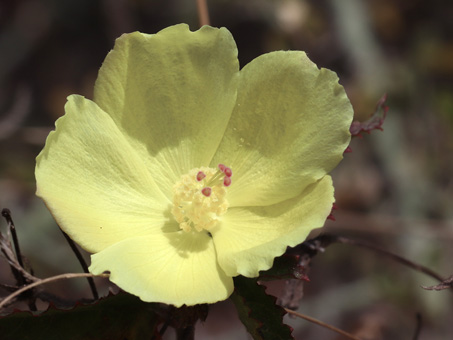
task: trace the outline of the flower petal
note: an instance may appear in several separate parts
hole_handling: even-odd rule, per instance
[[[303,242],[311,230],[322,227],[331,210],[334,201],[332,182],[330,176],[325,176],[322,180],[306,188],[303,193],[296,197],[272,206],[260,207],[242,207],[230,208],[223,217],[221,225],[211,231],[214,241],[220,266],[228,276],[243,275],[249,277],[257,277],[259,271],[268,269],[272,266],[274,258],[283,254],[288,246],[293,247]]]
[[[303,52],[285,52],[281,51],[263,55],[257,58],[243,68],[240,73],[237,103],[223,139],[211,164],[223,163],[231,166],[233,173],[233,182],[228,192],[230,206],[258,206],[274,204],[298,195],[309,185],[320,179],[334,168],[340,160],[350,140],[349,128],[353,114],[351,105],[335,73],[325,69],[318,69]]]
[[[110,271],[110,280],[129,293],[139,296],[144,301],[171,304],[179,307],[184,304],[191,305],[206,303],[212,303],[227,299],[233,290],[233,281],[231,277],[227,277],[218,264],[212,238],[205,233],[187,233],[181,232],[170,233],[127,239],[108,248],[99,253],[92,255],[92,263],[89,269],[91,273],[98,275],[105,271]]]
[[[205,26],[196,32],[191,32],[187,25],[177,25],[165,29],[154,35],[143,34],[137,32],[121,36],[103,63],[95,86],[94,101],[105,111],[109,113],[133,147],[139,153],[149,169],[155,176],[155,180],[170,200],[172,197],[172,186],[180,179],[181,175],[196,167],[208,165],[223,135],[235,102],[239,69],[235,42],[228,30]]]
[[[148,234],[159,231],[165,221],[164,213],[170,203],[158,188],[144,163],[127,142],[110,117],[94,103],[80,96],[70,96],[65,107],[66,114],[56,122],[56,130],[49,134],[45,147],[36,159],[37,163],[35,172],[37,183],[37,195],[43,199],[59,225],[73,239],[88,251],[97,252],[114,243],[128,237]]]

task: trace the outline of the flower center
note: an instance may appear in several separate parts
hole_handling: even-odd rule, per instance
[[[227,210],[229,205],[226,199],[227,188],[231,185],[232,170],[224,165],[219,163],[218,169],[205,167],[197,168],[190,170],[188,174],[183,175],[179,181],[173,186],[173,204],[172,213],[182,230],[188,232],[194,229],[199,232],[203,230],[209,230],[217,224],[220,218]]]

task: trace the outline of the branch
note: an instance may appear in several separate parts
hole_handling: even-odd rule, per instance
[[[285,307],[285,311],[289,314],[293,315],[306,320],[310,322],[335,332],[344,336],[348,338],[348,339],[357,340],[361,340],[361,339],[353,335],[335,327],[316,319],[306,315],[299,313]]]
[[[20,266],[24,269],[24,266],[20,249],[17,235],[16,231],[15,226],[12,219],[10,210],[6,208],[4,208],[1,213],[3,217],[4,217],[8,224],[8,227],[12,235],[13,242],[16,253],[16,256]]]
[[[438,291],[447,289],[452,288],[453,288],[453,275],[448,278],[444,280],[439,280],[442,282],[437,285],[431,286],[421,286],[423,289],[428,290],[434,290]]]
[[[348,244],[357,246],[368,249],[380,254],[388,257],[395,261],[403,264],[415,270],[423,273],[439,281],[444,281],[443,277],[438,274],[430,269],[420,264],[418,264],[381,248],[377,247],[370,243],[364,241],[360,241],[351,239],[344,237],[337,237],[336,242],[344,244]]]
[[[67,273],[36,281],[26,286],[25,286],[4,298],[0,303],[0,310],[11,301],[16,297],[24,292],[34,288],[40,285],[46,284],[47,283],[65,279],[79,278],[94,277],[103,277],[108,278],[109,274],[94,275],[90,273]]]
[[[210,25],[210,22],[208,9],[207,0],[197,0],[197,8],[199,19],[200,27],[206,25]]]
[[[418,340],[421,331],[422,325],[422,317],[420,313],[417,313],[416,316],[416,327],[415,332],[413,338],[413,340]]]
[[[69,245],[76,256],[82,268],[85,273],[89,273],[87,264],[86,263],[82,255],[76,245],[72,240],[64,231],[60,229]],[[87,278],[94,300],[98,300],[99,296],[94,282],[93,277],[87,277]]]
[[[10,266],[18,286],[22,286],[37,280],[32,274],[34,273],[29,265],[29,267],[31,274],[30,274],[25,270],[24,261],[25,257],[23,257],[20,250],[19,243],[14,223],[12,219],[10,209],[4,208],[1,213],[7,222],[8,226],[7,231],[7,237],[5,238],[0,234],[0,247],[2,252],[5,256]],[[32,292],[28,292],[27,295],[28,304],[31,311],[37,311],[36,302],[36,297]],[[13,240],[15,251],[15,255],[8,237],[10,234]]]

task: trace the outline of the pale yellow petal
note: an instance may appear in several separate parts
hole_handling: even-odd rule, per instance
[[[229,209],[226,215],[222,217],[222,222],[212,233],[220,267],[230,276],[243,275],[249,277],[257,277],[259,271],[268,269],[272,266],[274,258],[283,254],[288,246],[295,246],[303,242],[311,230],[322,227],[331,210],[334,201],[332,182],[330,176],[326,176],[318,182],[306,188],[304,192],[295,198],[271,206],[261,207],[238,207]]]
[[[308,186],[321,178],[332,170],[339,162],[350,140],[349,128],[353,115],[353,110],[342,86],[338,84],[338,79],[335,73],[325,69],[318,69],[303,52],[285,52],[281,51],[262,55],[241,69],[237,103],[225,135],[211,164],[223,163],[233,169],[233,182],[229,189],[228,198],[231,206],[258,206],[274,204],[298,195]]]
[[[37,182],[37,195],[42,198],[62,229],[84,248],[92,252],[97,252],[128,237],[137,236],[158,232],[167,219],[165,213],[170,203],[158,188],[140,156],[128,143],[111,118],[94,103],[80,96],[70,96],[65,107],[66,114],[56,122],[56,130],[48,136],[45,147],[37,158],[35,174]]]
[[[117,39],[114,49],[109,53],[100,70],[96,83],[94,101],[103,109],[110,114],[122,133],[140,156],[154,175],[157,182],[169,199],[173,198],[171,188],[181,176],[193,168],[208,165],[223,135],[235,102],[239,69],[235,42],[228,30],[205,26],[196,32],[191,32],[186,24],[169,27],[153,35],[138,33],[126,34]]]
[[[191,305],[216,302],[227,299],[233,290],[233,281],[231,277],[227,277],[218,264],[212,238],[205,233],[188,233],[182,232],[170,233],[127,239],[108,248],[97,254],[92,255],[92,263],[89,269],[93,274],[99,274],[105,271],[110,271],[110,280],[129,293],[139,296],[144,301],[171,304],[179,307],[184,304]]]

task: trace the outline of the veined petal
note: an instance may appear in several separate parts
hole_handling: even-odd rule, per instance
[[[228,276],[243,275],[249,277],[257,277],[259,271],[268,269],[272,266],[274,258],[283,254],[288,246],[293,247],[303,242],[311,230],[322,227],[331,210],[334,201],[332,181],[329,175],[308,187],[298,196],[289,200],[270,206],[262,207],[240,207],[232,208],[223,216],[221,225],[211,231],[214,241],[220,266]]]
[[[211,164],[226,163],[233,169],[234,179],[227,196],[231,206],[260,206],[274,204],[299,195],[307,186],[317,181],[333,169],[342,158],[343,153],[350,140],[349,128],[353,115],[352,108],[343,88],[338,82],[337,74],[325,69],[318,69],[303,52],[285,52],[281,51],[263,55],[255,59],[241,70],[237,102],[224,137]]]
[[[99,253],[92,255],[92,263],[89,269],[92,273],[97,275],[105,271],[110,271],[110,280],[129,293],[139,296],[145,302],[159,302],[178,306],[211,303],[227,299],[233,290],[233,281],[231,277],[227,277],[216,261],[216,255],[212,239],[205,233],[187,233],[179,232],[154,235],[127,239],[108,248]]]
[[[228,30],[205,26],[195,32],[191,32],[187,25],[181,24],[167,28],[154,35],[138,33],[126,34],[117,39],[114,49],[109,53],[100,70],[95,86],[94,101],[105,111],[109,113],[129,142],[139,154],[168,198],[172,198],[171,188],[179,178],[193,168],[208,165],[224,133],[235,102],[239,69],[235,42]]]
[[[65,107],[67,113],[56,122],[56,130],[49,134],[45,147],[38,156],[35,173],[37,182],[37,195],[43,199],[59,225],[70,237],[88,251],[97,252],[125,238],[159,232],[166,219],[164,213],[170,203],[156,185],[149,171],[140,157],[128,143],[111,118],[94,103],[80,96],[70,96]]]

